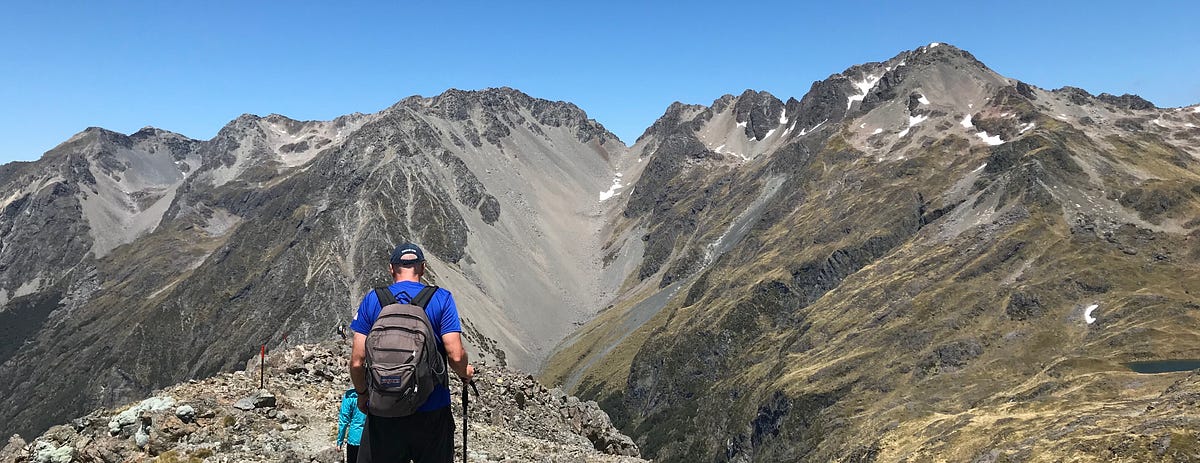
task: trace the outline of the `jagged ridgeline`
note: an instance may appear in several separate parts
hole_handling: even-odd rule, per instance
[[[882,62],[859,65],[817,83],[798,101],[753,91],[718,98],[711,106],[675,104],[631,146],[626,146],[571,104],[538,100],[507,88],[409,99],[378,113],[314,123],[243,115],[207,142],[150,129],[128,136],[91,128],[33,162],[0,166],[0,295],[5,302],[0,322],[0,431],[30,434],[102,406],[142,399],[150,389],[240,366],[262,344],[309,342],[335,336],[364,291],[384,281],[384,261],[392,244],[411,238],[427,247],[435,282],[456,291],[473,353],[529,371],[539,370],[543,382],[598,401],[647,456],[659,461],[970,461],[1176,458],[1195,454],[1200,378],[1185,373],[1139,374],[1128,363],[1144,371],[1185,368],[1200,357],[1200,109],[1161,109],[1136,96],[1092,95],[1075,87],[1049,91],[1001,76],[955,47],[933,43]]]

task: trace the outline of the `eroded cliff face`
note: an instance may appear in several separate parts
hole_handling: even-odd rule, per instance
[[[802,99],[784,103],[765,93],[721,97],[711,107],[674,105],[632,148],[647,164],[627,195],[614,246],[636,241],[644,245],[643,257],[614,304],[562,344],[542,378],[600,402],[653,459],[667,461],[903,461],[1029,458],[1052,460],[1069,454],[1098,459],[1185,455],[1196,435],[1185,426],[1199,417],[1188,405],[1196,384],[1184,373],[1148,376],[1129,371],[1125,361],[1200,358],[1196,350],[1200,247],[1200,114],[1195,108],[1160,109],[1134,96],[1091,95],[1077,89],[1047,91],[998,75],[963,50],[935,43],[880,62],[856,66],[815,84]],[[1182,414],[1178,422],[1147,410],[1167,404]],[[1117,409],[1129,412],[1124,419],[1109,419]]]
[[[618,282],[603,282],[599,252],[606,206],[599,199],[628,151],[623,144],[572,104],[539,100],[508,88],[475,92],[452,90],[433,98],[411,97],[377,114],[355,114],[328,121],[295,121],[282,116],[240,116],[206,142],[152,128],[129,136],[89,128],[34,163],[4,165],[0,192],[6,199],[0,223],[0,292],[5,333],[0,350],[0,414],[4,432],[31,433],[94,408],[132,400],[157,387],[236,368],[265,343],[270,347],[332,338],[347,325],[363,294],[386,281],[386,258],[397,242],[418,241],[430,255],[429,281],[452,290],[463,313],[466,337],[475,357],[533,372],[552,346],[589,315]]]

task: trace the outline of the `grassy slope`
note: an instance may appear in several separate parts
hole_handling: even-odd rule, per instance
[[[1037,426],[1078,415],[1096,417],[1055,439],[1086,441],[1098,434],[1121,437],[1113,428],[1126,422],[1098,417],[1155,398],[1181,374],[1147,377],[1130,374],[1119,363],[1144,358],[1200,358],[1198,322],[1200,240],[1131,226],[1094,230],[1081,228],[1051,187],[1094,188],[1078,162],[1099,149],[1103,164],[1119,172],[1135,169],[1173,180],[1167,200],[1128,201],[1146,221],[1182,223],[1200,211],[1190,188],[1198,184],[1195,165],[1181,161],[1176,150],[1150,139],[1093,142],[1067,126],[1045,120],[1039,136],[1024,150],[972,148],[953,137],[913,147],[908,161],[883,165],[856,155],[836,136],[790,177],[787,196],[772,205],[776,223],[756,229],[731,256],[701,278],[710,291],[682,290],[669,306],[589,371],[580,391],[603,402],[651,454],[666,460],[749,458],[759,461],[854,459],[966,459],[995,450],[998,456],[1055,455],[1071,446],[1034,446],[1024,439],[1047,437]],[[950,185],[984,161],[1007,166],[988,170],[969,199],[981,224],[955,236],[945,219],[923,227],[920,212],[948,208]],[[553,360],[546,376],[561,377],[594,340],[614,336],[602,327],[621,315],[619,306],[588,326],[592,334]],[[1102,189],[1117,196],[1141,183],[1135,177],[1102,176]],[[1094,325],[1083,322],[1083,307],[1099,303]],[[996,434],[996,422],[1009,432]]]

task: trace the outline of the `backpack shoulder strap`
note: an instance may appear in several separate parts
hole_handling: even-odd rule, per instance
[[[432,285],[423,288],[412,300],[410,304],[418,306],[423,309],[427,307],[433,296],[439,288],[438,286]]]
[[[381,308],[393,304],[397,302],[394,295],[391,292],[388,287],[376,287],[374,291],[379,301]]]

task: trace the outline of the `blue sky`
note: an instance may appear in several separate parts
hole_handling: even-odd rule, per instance
[[[32,159],[90,125],[128,133],[150,125],[206,140],[239,114],[281,114],[298,119],[326,120],[353,112],[374,113],[410,95],[434,96],[449,88],[472,89],[509,86],[539,98],[571,101],[630,144],[674,101],[707,105],[723,94],[751,89],[768,91],[783,99],[803,96],[812,83],[858,63],[882,60],[936,40],[966,49],[997,72],[1047,89],[1073,84],[1094,93],[1136,93],[1163,107],[1200,104],[1200,2],[1115,2],[1099,1],[977,2],[651,2],[647,1],[555,2],[433,2],[396,0],[373,2],[121,1],[5,2],[0,17],[0,162]]]

